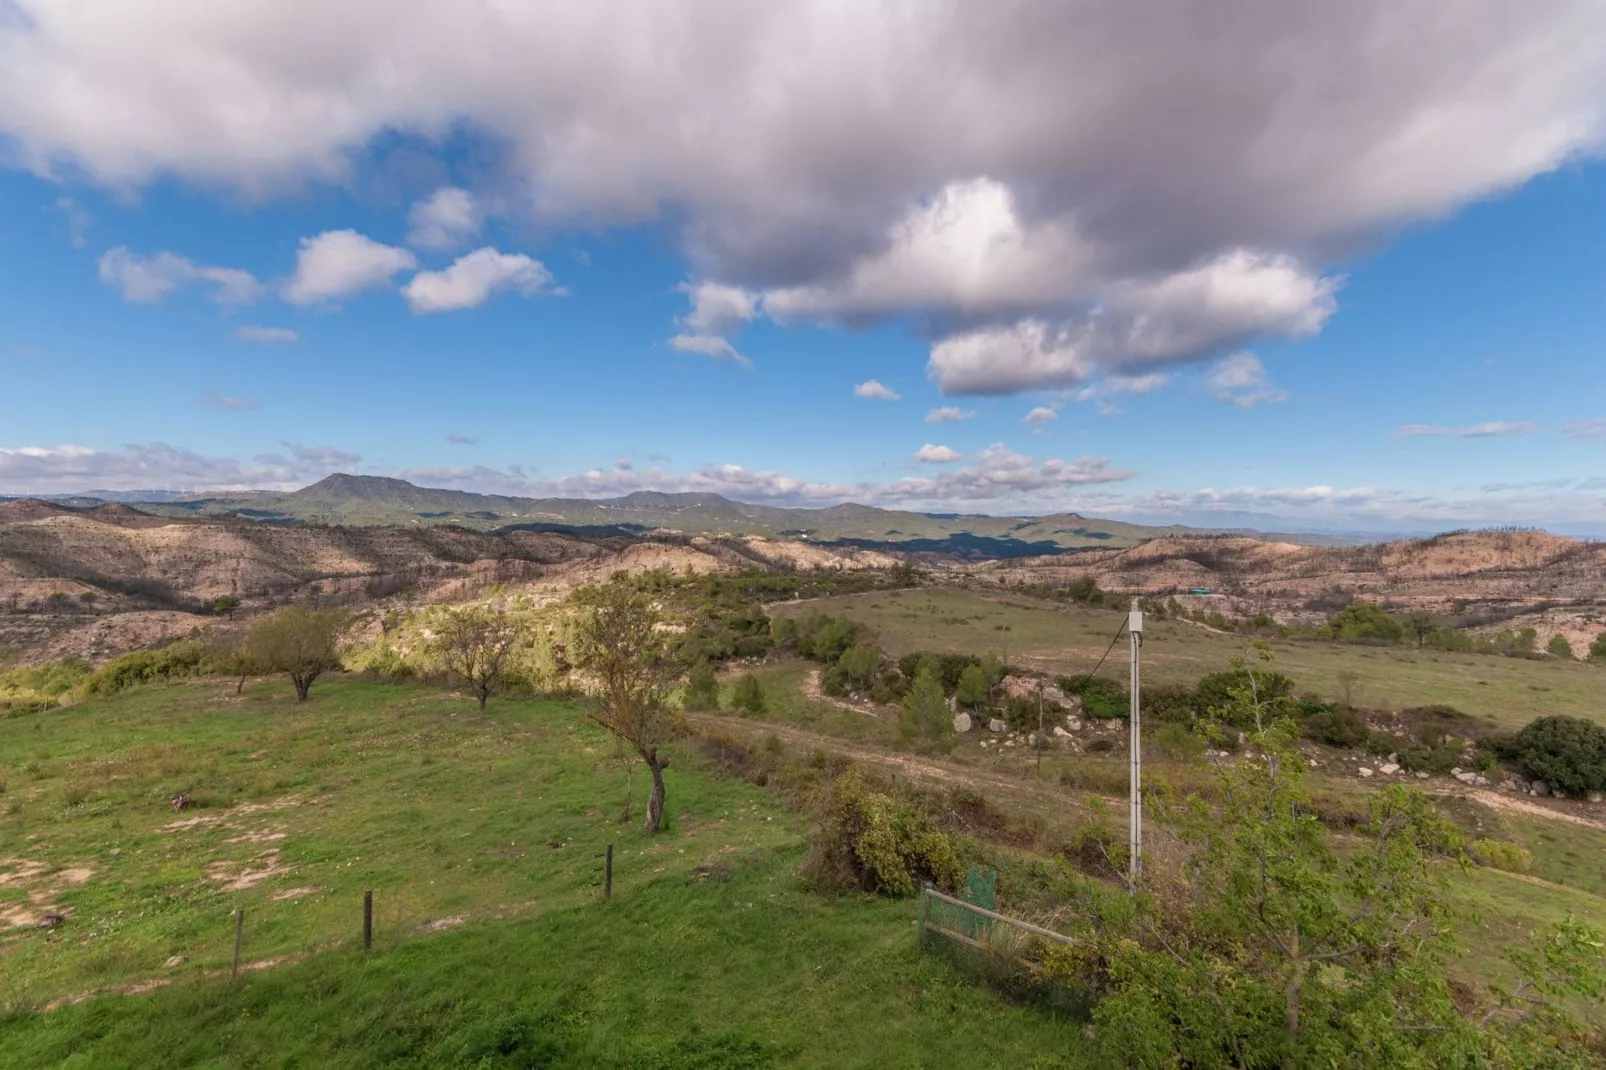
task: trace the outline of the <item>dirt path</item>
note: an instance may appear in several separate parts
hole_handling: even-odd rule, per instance
[[[839,754],[866,765],[888,770],[915,782],[947,788],[964,787],[998,793],[1039,803],[1049,801],[1064,811],[1086,812],[1087,791],[1072,792],[1055,785],[966,766],[957,767],[932,759],[881,750],[835,736],[777,723],[709,714],[697,714],[687,717],[694,725],[718,728],[746,736],[774,736],[793,748],[805,750],[821,749]],[[1112,804],[1122,801],[1109,796]]]
[[[1485,790],[1471,790],[1464,795],[1495,810],[1516,813],[1570,823],[1606,832],[1606,821],[1584,815],[1556,810],[1522,798]]]
[[[879,714],[875,711],[853,703],[828,696],[823,693],[821,686],[821,671],[816,669],[810,671],[804,679],[803,690],[805,697],[811,700],[827,704],[874,719],[879,719]]]

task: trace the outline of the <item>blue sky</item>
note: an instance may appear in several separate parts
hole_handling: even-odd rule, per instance
[[[790,3],[731,32],[735,61],[706,86],[697,42],[664,45],[679,78],[627,64],[629,123],[601,87],[486,60],[486,73],[440,61],[413,86],[367,89],[361,71],[409,56],[439,8],[403,4],[396,36],[298,25],[323,47],[328,69],[311,73],[252,43],[284,18],[269,4],[212,23],[180,2],[139,4],[186,48],[251,72],[175,109],[182,76],[145,66],[162,41],[25,1],[30,20],[0,22],[0,62],[32,78],[0,77],[0,494],[159,487],[286,487],[344,469],[493,492],[602,496],[641,488],[710,490],[783,505],[858,500],[896,507],[1095,515],[1336,530],[1429,530],[1499,522],[1606,535],[1606,126],[1606,29],[1586,5],[1540,4],[1519,32],[1474,3],[1459,45],[1497,66],[1539,40],[1551,79],[1516,102],[1459,61],[1413,63],[1411,39],[1312,103],[1310,77],[1272,71],[1214,102],[1212,69],[1240,70],[1265,44],[1236,26],[1198,43],[1201,85],[1155,104],[1130,87],[1130,107],[1157,107],[1152,143],[1088,164],[1105,128],[1017,92],[986,57],[942,33],[881,90],[894,102],[959,64],[995,93],[946,127],[874,116],[828,91],[836,43],[809,53],[796,83],[768,84],[775,18],[812,26],[822,6]],[[1162,126],[1203,92],[1221,136],[1177,148]],[[1314,15],[1292,35],[1342,69],[1345,30]],[[1136,64],[1184,45],[1118,26],[1110,46]],[[623,62],[579,24],[568,30],[600,63]],[[766,85],[780,103],[756,110],[731,96]],[[717,3],[686,3],[690,22],[715,20]],[[84,116],[99,91],[119,122]],[[1020,127],[1020,147],[990,134],[1004,119]],[[326,120],[296,124],[312,95]],[[1047,138],[1055,159],[1022,150]],[[1045,58],[1044,78],[1075,78]]]

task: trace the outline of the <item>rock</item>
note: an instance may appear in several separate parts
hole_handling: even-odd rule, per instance
[[[1069,730],[1073,732],[1080,731],[1083,726],[1080,719],[1073,717],[1067,717],[1067,726]]]
[[[1472,782],[1475,786],[1484,787],[1490,786],[1487,778],[1481,775],[1475,775],[1474,779]]]
[[[1386,759],[1386,763],[1398,764],[1398,757],[1397,753],[1390,753]]]
[[[1004,741],[1004,746],[1013,747],[1017,745],[1017,741],[1014,739],[1009,739]]]
[[[1424,771],[1419,771],[1414,774],[1419,779],[1429,779],[1429,774]]]
[[[1465,771],[1452,771],[1453,778],[1460,782],[1470,784],[1480,779],[1476,773]]]
[[[1054,736],[1058,738],[1071,738],[1071,733],[1067,731],[1062,727],[1056,726],[1053,731]]]
[[[953,717],[953,727],[955,731],[962,734],[967,733],[972,729],[972,720],[970,715],[964,712],[960,712]]]
[[[1370,777],[1374,775],[1374,771],[1370,768],[1362,767],[1358,769],[1359,775],[1363,777]]]
[[[1455,767],[1450,770],[1451,776],[1459,779],[1464,771],[1459,767]]]
[[[164,963],[164,968],[172,969],[184,964],[187,960],[186,956],[176,955],[167,959]]]
[[[1398,773],[1401,768],[1396,762],[1391,761],[1382,765],[1379,770],[1383,775],[1392,775]]]
[[[1317,761],[1314,759],[1309,759],[1308,761],[1309,767],[1313,768],[1317,768]]]
[[[1596,791],[1598,792],[1590,792],[1587,797],[1589,802],[1598,803],[1606,800],[1606,794]]]
[[[994,718],[988,721],[987,727],[989,732],[996,733],[1003,733],[1007,727],[1006,723],[1002,719]]]
[[[1536,796],[1546,796],[1550,794],[1550,790],[1547,784],[1539,780],[1535,780],[1530,786],[1530,792]]]

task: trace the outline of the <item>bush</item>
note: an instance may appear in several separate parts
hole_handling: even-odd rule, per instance
[[[1606,727],[1581,718],[1555,715],[1533,721],[1519,732],[1516,741],[1517,760],[1532,779],[1542,780],[1553,789],[1573,796],[1595,791],[1606,791]]]
[[[86,683],[86,693],[93,695],[112,695],[128,688],[153,681],[185,677],[200,673],[213,654],[209,648],[200,642],[184,641],[164,648],[131,652],[110,661],[89,677]]]
[[[913,895],[922,880],[952,891],[963,878],[964,868],[950,837],[913,806],[893,796],[870,790],[857,770],[849,769],[832,784],[803,864],[803,874],[824,891],[844,891],[853,888],[890,896]]]
[[[745,673],[737,680],[731,701],[732,708],[739,709],[755,715],[763,713],[766,707],[765,693],[758,679],[752,673]]]
[[[1198,702],[1204,713],[1227,710],[1237,705],[1232,692],[1248,685],[1248,669],[1234,669],[1201,676],[1197,689]],[[1294,690],[1294,682],[1284,674],[1255,668],[1254,673],[1256,689],[1262,701],[1273,701],[1291,696]]]
[[[713,664],[707,661],[701,661],[690,672],[683,700],[683,707],[688,710],[717,710],[719,706],[719,693],[716,670]]]
[[[1091,741],[1087,746],[1087,751],[1091,753],[1107,753],[1113,751],[1115,746],[1112,740],[1105,738],[1098,738]]]
[[[1574,660],[1575,656],[1572,648],[1566,637],[1560,634],[1555,634],[1547,645],[1547,651],[1554,656],[1564,660]]]
[[[1199,757],[1205,751],[1205,741],[1184,724],[1164,724],[1152,737],[1151,745],[1160,755],[1173,760],[1184,760]]]
[[[881,651],[874,644],[857,643],[843,652],[837,661],[835,668],[839,669],[849,687],[856,690],[863,690],[868,688],[880,667],[883,659]]]
[[[1476,839],[1469,846],[1469,854],[1481,865],[1511,873],[1528,873],[1532,867],[1533,859],[1531,853],[1520,845],[1507,841],[1488,839]]]
[[[1111,680],[1084,675],[1057,678],[1057,684],[1066,695],[1075,695],[1081,697],[1084,714],[1090,718],[1107,719],[1126,718],[1130,711],[1130,697],[1127,689]]]
[[[1602,631],[1591,644],[1589,654],[1589,661],[1599,663],[1606,662],[1606,631]]]
[[[1184,685],[1144,685],[1141,691],[1142,714],[1145,719],[1174,724],[1188,724],[1203,710],[1197,690]]]
[[[1333,709],[1306,717],[1302,724],[1302,733],[1305,738],[1334,747],[1346,749],[1356,748],[1367,742],[1370,733],[1364,718],[1351,709]]]
[[[1380,606],[1369,603],[1355,603],[1338,612],[1328,622],[1335,638],[1346,641],[1370,641],[1394,644],[1404,641],[1406,631],[1405,626],[1399,621],[1388,615]]]
[[[931,666],[927,664],[921,668],[912,685],[901,701],[899,715],[899,733],[905,740],[918,741],[938,749],[948,749],[957,741],[948,707],[939,682]]]

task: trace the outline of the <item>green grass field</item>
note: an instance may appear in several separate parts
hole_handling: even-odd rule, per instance
[[[235,699],[231,685],[207,681],[151,687],[57,711],[0,719],[0,913],[21,922],[50,908],[68,916],[57,929],[0,926],[0,1066],[370,1066],[374,1065],[921,1066],[956,1059],[978,1066],[1074,1065],[1079,1033],[1073,1024],[1001,1002],[942,964],[914,954],[911,903],[861,899],[824,901],[798,885],[805,820],[762,789],[698,772],[684,759],[668,771],[670,829],[653,838],[618,820],[625,780],[611,743],[570,704],[496,699],[482,715],[470,700],[411,687],[333,680],[314,687],[312,703],[297,707],[286,683],[260,682]],[[227,983],[235,908],[245,909],[244,972],[235,985]],[[376,951],[360,951],[362,890],[376,893]],[[599,901],[603,846],[616,844],[615,899]],[[183,790],[202,805],[175,814],[168,797]],[[637,771],[637,817],[646,785]]]
[[[1362,646],[1316,641],[1273,641],[1276,668],[1292,677],[1301,688],[1330,699],[1340,695],[1339,673],[1354,673],[1358,681],[1352,698],[1359,705],[1391,709],[1444,703],[1513,730],[1545,714],[1566,714],[1606,722],[1606,669],[1582,663]],[[1126,611],[940,588],[918,588],[787,603],[768,607],[772,614],[794,615],[814,610],[847,616],[867,626],[885,649],[896,656],[913,650],[995,652],[1012,663],[1053,673],[1089,672],[1123,623]],[[1186,622],[1150,620],[1146,625],[1143,656],[1146,681],[1192,683],[1206,673],[1225,669],[1230,658],[1243,651],[1245,639]],[[1126,655],[1123,639],[1102,671],[1124,680]]]

